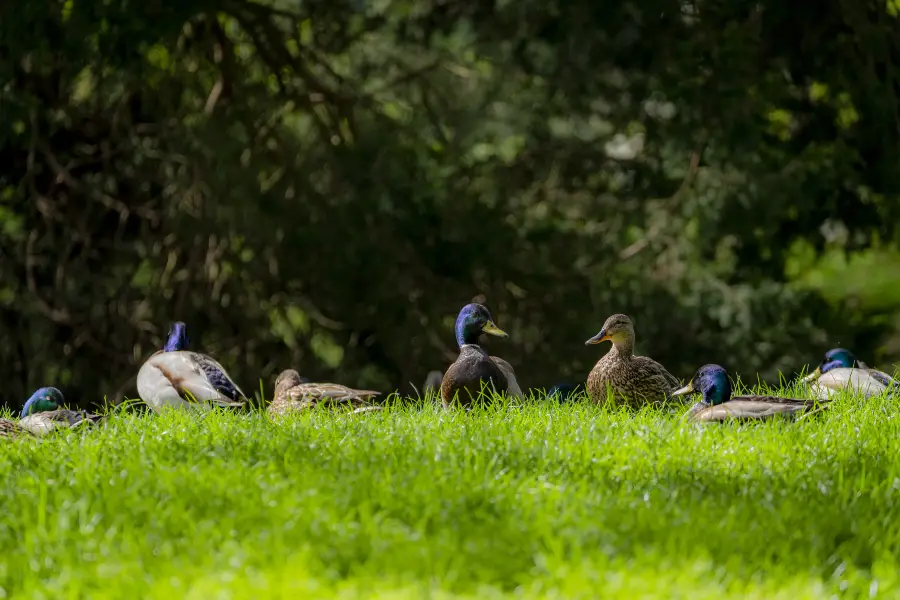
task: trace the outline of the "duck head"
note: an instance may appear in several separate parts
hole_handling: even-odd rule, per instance
[[[507,337],[509,336],[495,325],[487,308],[481,304],[471,303],[463,307],[456,320],[455,329],[456,339],[460,347],[467,344],[477,344],[479,335],[483,333],[500,337]]]
[[[814,371],[801,380],[805,382],[813,381],[822,375],[833,369],[840,368],[852,368],[856,366],[857,360],[855,356],[848,350],[840,348],[835,348],[828,351],[819,365]]]
[[[53,387],[42,387],[33,393],[31,397],[25,402],[21,415],[22,418],[37,413],[58,410],[64,402],[63,394],[57,389]]]
[[[672,393],[673,397],[695,393],[701,393],[704,402],[710,405],[722,404],[730,399],[732,392],[731,384],[725,369],[718,365],[711,364],[703,366],[699,369],[688,384]]]
[[[585,342],[585,345],[599,344],[605,341],[610,341],[618,347],[632,347],[634,342],[635,337],[633,324],[631,320],[627,315],[621,314],[615,314],[607,318],[600,332]]]
[[[176,321],[172,325],[169,331],[166,343],[163,350],[167,352],[185,350],[188,348],[189,342],[186,332],[186,326],[184,322]]]

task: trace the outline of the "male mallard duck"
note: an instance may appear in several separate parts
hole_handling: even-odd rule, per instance
[[[584,393],[584,388],[583,384],[576,384],[565,383],[554,385],[547,393],[547,397],[556,397],[559,402],[565,402],[575,398],[578,395]]]
[[[74,428],[92,424],[103,419],[103,415],[90,414],[84,411],[69,410],[61,408],[64,401],[62,393],[54,387],[44,387],[37,390],[26,402],[23,408],[18,425],[36,436],[40,436],[60,428]]]
[[[900,386],[899,382],[884,372],[868,368],[865,363],[858,361],[852,353],[846,349],[836,348],[828,351],[818,367],[811,373],[805,377],[801,381],[811,384],[812,389],[816,396],[822,399],[829,399],[842,390],[848,388],[867,398],[881,394],[887,388],[891,386]]]
[[[444,407],[449,407],[455,398],[464,406],[468,406],[481,393],[483,384],[490,384],[496,392],[516,394],[521,398],[521,391],[515,379],[514,369],[502,359],[487,354],[477,343],[478,337],[481,333],[502,337],[509,336],[495,325],[487,308],[480,304],[472,303],[463,307],[457,318],[455,326],[456,339],[460,350],[459,358],[447,369],[441,384],[441,396]]]
[[[616,401],[626,403],[634,407],[650,402],[663,402],[680,383],[678,379],[669,373],[662,365],[647,357],[635,356],[633,351],[635,339],[634,327],[630,318],[623,314],[614,314],[607,319],[599,333],[585,342],[586,345],[598,344],[607,340],[612,341],[612,347],[594,366],[587,378],[587,390],[591,399],[596,402],[603,402],[607,396],[607,384],[612,390]]]
[[[284,371],[276,378],[274,398],[267,409],[270,416],[278,416],[290,412],[313,409],[319,406],[341,406],[354,409],[354,413],[366,412],[374,410],[382,410],[383,407],[370,404],[367,400],[381,393],[370,390],[357,390],[342,385],[330,383],[314,383],[304,382],[296,370],[289,369]]]
[[[142,366],[137,377],[137,387],[140,398],[157,412],[168,406],[172,408],[207,408],[211,405],[236,407],[244,405],[247,397],[233,381],[222,365],[207,355],[186,350],[188,343],[185,323],[176,321],[170,330],[164,349],[153,354]]]
[[[820,403],[815,400],[798,399],[773,396],[747,395],[732,397],[732,387],[726,371],[719,365],[710,364],[701,367],[687,385],[673,392],[673,397],[694,393],[702,393],[702,400],[696,403],[685,416],[692,422],[719,422],[729,420],[762,420],[778,416],[787,417],[814,407]]]

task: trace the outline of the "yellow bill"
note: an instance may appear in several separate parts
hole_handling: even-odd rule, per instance
[[[817,380],[822,374],[821,367],[817,367],[814,371],[801,379],[802,382],[811,382]]]
[[[482,330],[484,333],[500,337],[508,337],[508,334],[496,326],[493,322],[494,321],[488,320],[482,328]]]
[[[693,381],[690,381],[688,384],[681,388],[672,392],[672,396],[679,396],[689,394],[694,392]]]

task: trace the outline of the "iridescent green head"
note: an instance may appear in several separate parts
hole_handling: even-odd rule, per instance
[[[695,393],[701,393],[705,403],[712,405],[722,404],[731,398],[732,387],[726,371],[722,366],[710,364],[700,368],[687,385],[673,392],[673,396],[677,396]]]
[[[57,410],[61,407],[64,402],[63,394],[57,389],[53,387],[42,387],[35,392],[25,403],[21,415],[23,418],[32,414]]]
[[[477,344],[479,335],[483,333],[501,337],[508,337],[506,333],[497,327],[492,320],[491,314],[485,306],[474,302],[463,307],[457,318],[455,326],[456,339],[460,347],[467,344]]]

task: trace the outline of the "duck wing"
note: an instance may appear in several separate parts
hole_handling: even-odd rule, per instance
[[[508,362],[501,358],[496,356],[488,356],[498,367],[506,378],[507,380],[507,392],[509,396],[520,400],[524,398],[521,388],[517,381],[513,367]]]
[[[102,420],[105,416],[92,414],[82,411],[61,409],[52,411],[46,411],[26,416],[19,421],[20,426],[35,435],[40,436],[60,428],[72,428],[89,425]]]
[[[235,403],[242,404],[246,397],[242,390],[232,380],[223,366],[215,360],[206,355],[198,353],[190,353],[194,362],[210,383],[218,392]]]
[[[697,422],[720,422],[730,420],[763,420],[778,417],[788,417],[800,412],[808,410],[820,403],[816,401],[803,399],[748,395],[735,397],[722,404],[707,406],[694,411],[690,418]]]
[[[30,437],[32,436],[31,432],[24,428],[14,421],[7,419],[0,419],[0,438],[5,438],[9,439],[26,436]]]
[[[882,371],[872,369],[868,371],[868,374],[874,379],[886,387],[889,387],[893,385],[900,385],[900,381],[897,380],[886,373]]]
[[[631,359],[637,368],[647,377],[656,380],[660,389],[675,390],[681,385],[680,380],[667,371],[665,367],[656,361],[648,357],[640,356],[636,356]]]

